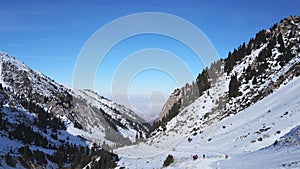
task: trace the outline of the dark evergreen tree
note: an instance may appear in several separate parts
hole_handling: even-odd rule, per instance
[[[237,55],[237,59],[235,60],[239,61],[243,59],[246,55],[246,46],[245,42],[238,48]]]
[[[277,41],[280,46],[279,47],[279,52],[284,53],[285,52],[285,48],[283,38],[281,33],[280,32],[277,38]]]
[[[196,80],[196,82],[198,86],[199,96],[202,95],[202,91],[203,92],[209,88],[210,86],[209,77],[208,70],[207,68],[203,70],[201,74],[199,74]]]
[[[278,62],[280,66],[284,66],[285,64],[285,59],[284,55],[279,55],[277,59]]]
[[[20,148],[19,149],[18,151],[22,154],[23,158],[28,159],[32,159],[32,153],[28,145],[25,146]]]
[[[286,48],[285,59],[286,64],[288,62],[295,56],[292,52],[292,45],[290,45]]]
[[[270,29],[271,31],[275,31],[278,25],[277,23],[273,25]]]
[[[34,150],[33,152],[33,156],[35,160],[36,160],[38,164],[43,165],[43,164],[47,164],[46,156],[44,152],[38,150]]]
[[[16,166],[16,162],[12,156],[11,156],[9,152],[5,157],[6,164],[11,167],[15,168]]]
[[[232,75],[234,76],[231,76],[231,79],[229,85],[229,97],[235,97],[239,96],[239,87],[240,85],[236,75]]]
[[[235,64],[235,62],[232,54],[230,53],[232,52],[229,52],[228,56],[225,60],[225,67],[224,65],[225,73],[226,71],[228,75],[229,74],[233,68]]]
[[[255,39],[251,38],[248,43],[246,50],[246,55],[250,55],[254,47],[254,40]]]
[[[254,41],[255,49],[257,49],[263,44],[267,42],[267,35],[266,30],[261,30],[261,31],[257,33]]]
[[[265,63],[267,58],[270,58],[272,54],[271,49],[265,48],[259,53],[259,54],[257,58],[257,61],[263,63]]]

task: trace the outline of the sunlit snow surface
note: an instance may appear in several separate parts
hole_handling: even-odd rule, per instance
[[[263,168],[283,168],[300,167],[300,139],[288,142],[279,149],[271,145],[276,141],[280,139],[291,130],[300,124],[300,95],[299,91],[300,85],[300,79],[298,76],[286,85],[281,87],[265,98],[235,115],[225,118],[214,126],[205,128],[204,133],[208,130],[211,134],[205,137],[201,135],[193,136],[184,136],[178,132],[170,132],[166,135],[160,135],[159,138],[153,140],[151,145],[149,142],[133,146],[121,148],[116,151],[121,158],[119,166],[126,166],[126,168],[161,168],[164,161],[169,154],[173,155],[176,161],[167,168]],[[196,160],[191,159],[193,154],[197,154],[200,158]],[[196,102],[187,108],[191,108],[200,102]],[[187,139],[188,137],[193,138],[190,143]],[[207,155],[205,159],[201,158],[203,154]],[[179,117],[186,118],[185,116],[177,116]],[[176,119],[180,121],[186,119]],[[229,158],[225,159],[226,154]]]

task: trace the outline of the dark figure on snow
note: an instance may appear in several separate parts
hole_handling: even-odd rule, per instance
[[[198,159],[198,155],[197,154],[192,156],[193,160],[194,160]]]

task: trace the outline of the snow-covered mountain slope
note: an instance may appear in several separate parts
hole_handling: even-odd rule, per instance
[[[128,131],[129,135],[128,134],[129,139],[134,140],[137,132],[142,132],[144,136],[148,128],[143,124],[144,120],[134,114],[134,112],[122,105],[120,105],[101,96],[96,93],[89,90],[79,90],[67,88],[62,85],[57,84],[57,83],[40,73],[31,69],[19,61],[1,51],[0,55],[1,69],[1,85],[11,91],[15,96],[17,102],[19,101],[32,102],[41,107],[47,112],[52,113],[56,116],[65,117],[76,126],[80,129],[93,133],[93,130],[103,130],[102,134],[105,134],[104,130],[109,119],[111,127],[121,127],[120,129]],[[119,122],[119,126],[115,124]]]
[[[192,132],[200,132],[201,128],[235,114],[250,106],[260,100],[264,98],[281,86],[286,84],[292,79],[298,76],[300,72],[300,23],[300,16],[283,20],[279,25],[273,26],[272,30],[262,31],[256,36],[255,40],[251,40],[248,45],[243,45],[226,59],[223,62],[220,66],[220,71],[216,72],[215,79],[208,77],[210,84],[208,89],[203,91],[192,103],[186,106],[182,103],[186,96],[182,93],[181,103],[176,115],[169,121],[164,121],[156,131],[152,132],[151,137],[155,138],[158,135],[168,132],[168,128],[182,133],[183,135]],[[230,87],[230,84],[233,80],[235,76],[237,88]],[[294,28],[290,31],[287,30],[286,27]],[[284,46],[285,51],[282,51],[280,46]],[[281,37],[284,44],[279,43]],[[240,53],[247,54],[244,56],[240,56]],[[250,50],[248,56],[246,50]],[[186,87],[180,90],[181,91],[186,90]],[[235,92],[235,96],[229,96]],[[190,88],[195,88],[192,84]],[[207,72],[212,71],[209,68]],[[265,39],[263,40],[256,40],[257,39]]]
[[[193,85],[180,89],[178,94],[179,102],[168,111],[171,118],[166,118],[167,120],[160,122],[160,127],[156,124],[157,129],[151,133],[151,139],[168,131],[167,126],[172,129],[185,135],[191,132],[199,133],[201,128],[235,114],[246,108],[267,96],[279,87],[289,82],[290,80],[299,75],[300,69],[300,44],[299,46],[300,32],[299,17],[284,19],[279,25],[275,25],[271,30],[263,31],[257,34],[256,38],[250,40],[249,44],[241,46],[219,65],[205,70],[208,75],[208,89],[202,91],[199,96],[193,99],[192,94],[185,95],[186,90],[194,91],[197,86]],[[234,79],[235,79],[237,88],[230,87]],[[287,31],[284,27],[293,27],[293,31]],[[220,71],[214,71],[218,66]],[[161,112],[165,116],[167,111]],[[183,102],[191,102],[189,105]],[[235,96],[230,95],[235,92]],[[174,107],[178,109],[174,112]],[[282,39],[281,44],[279,39]],[[241,56],[242,53],[246,56]],[[177,120],[179,118],[184,120]],[[285,48],[284,50],[279,48]]]
[[[220,161],[220,163],[214,165],[218,165],[221,168],[230,168],[234,169],[243,168],[250,168],[248,169],[257,168],[264,168],[268,169],[275,168],[283,168],[281,169],[290,168],[300,168],[300,128],[298,125],[288,133],[276,141],[275,143],[268,147],[252,153],[249,153],[233,157],[229,160]]]
[[[217,163],[221,169],[223,162],[219,165],[218,161],[224,161],[224,164],[234,166],[234,161],[230,161],[226,162],[225,155],[234,160],[242,159],[252,155],[254,159],[257,152],[266,158],[271,158],[269,150],[259,150],[267,147],[277,152],[277,156],[280,156],[280,149],[284,149],[284,147],[290,147],[290,151],[283,152],[287,153],[293,151],[295,146],[299,146],[299,134],[300,116],[300,94],[298,91],[300,87],[300,77],[297,77],[286,85],[281,87],[265,98],[235,115],[230,116],[215,124],[202,129],[203,133],[208,133],[205,135],[201,134],[193,135],[193,134],[182,137],[182,133],[178,132],[166,131],[166,135],[148,142],[130,147],[122,148],[116,151],[119,155],[123,157],[119,163],[122,166],[137,166],[136,168],[142,167],[146,162],[150,166],[145,168],[157,168],[161,167],[163,162],[168,154],[172,154],[176,160],[172,166],[175,168],[187,166],[194,168],[198,166],[203,166],[207,165],[208,168],[213,168]],[[190,156],[197,153],[201,159],[194,161]],[[295,156],[291,160],[300,159],[300,154],[293,153],[291,156]],[[202,159],[202,155],[206,154],[206,159]],[[280,166],[282,160],[275,164]],[[258,161],[257,165],[263,165]],[[259,151],[266,151],[266,155],[262,152]],[[272,145],[275,141],[275,146]],[[289,133],[292,128],[293,130]]]
[[[299,91],[300,73],[300,16],[286,18],[268,30],[261,31],[247,44],[242,45],[224,60],[218,61],[199,75],[195,83],[178,90],[179,92],[173,106],[167,105],[171,109],[163,111],[161,117],[170,115],[166,119],[159,118],[149,137],[148,141],[132,147],[120,148],[116,152],[123,157],[118,164],[130,168],[160,168],[169,153],[174,156],[175,161],[170,168],[222,168],[222,164],[230,166],[226,161],[225,154],[232,160],[240,158],[246,160],[246,156],[255,160],[255,153],[262,155],[271,155],[259,150],[271,145],[278,139],[300,124],[300,95]],[[193,161],[191,157],[194,153],[200,155],[205,154],[207,158]],[[279,160],[271,166],[279,166],[283,160]],[[269,168],[261,162],[259,168]],[[200,91],[198,96],[194,96],[197,90]],[[240,168],[233,165],[227,168]],[[282,152],[278,151],[278,156]],[[293,149],[292,147],[286,154]],[[300,155],[295,157],[299,159]]]
[[[27,146],[33,151],[37,149],[47,155],[55,154],[60,146],[67,144],[68,146],[77,145],[75,146],[91,147],[98,145],[107,144],[111,147],[131,144],[136,141],[137,135],[141,138],[145,137],[148,130],[148,124],[146,123],[132,111],[124,106],[107,99],[89,90],[79,90],[68,88],[55,82],[44,75],[31,69],[13,57],[3,52],[0,52],[0,90],[1,102],[0,106],[1,120],[1,138],[0,153],[2,161],[6,158],[16,158],[20,156],[20,148]],[[51,160],[52,157],[43,157],[44,161],[40,164],[32,163],[32,165],[50,165],[57,169],[57,160]],[[65,159],[62,163],[68,166],[73,163]],[[36,137],[41,143],[35,139],[25,137],[24,135]],[[49,161],[56,162],[53,166]],[[21,162],[16,159],[15,163]]]

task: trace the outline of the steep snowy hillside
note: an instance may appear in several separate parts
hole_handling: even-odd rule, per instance
[[[3,52],[0,52],[0,91],[1,105],[0,103],[1,127],[0,164],[6,165],[9,161],[12,167],[20,163],[24,166],[28,165],[45,166],[49,165],[55,168],[58,166],[69,166],[73,164],[79,165],[79,161],[74,162],[75,154],[79,151],[80,147],[94,147],[104,144],[105,148],[132,144],[137,138],[144,138],[148,130],[147,124],[132,111],[89,90],[79,90],[67,88],[58,84],[44,75],[31,69],[13,57]],[[39,163],[35,162],[38,155],[31,158],[25,158],[23,154],[24,145],[29,155],[35,150],[39,150],[36,154],[43,154]],[[55,153],[62,153],[69,157],[69,159],[55,159]],[[82,156],[90,157],[91,153],[85,154],[83,152]],[[70,151],[70,154],[58,150]],[[31,161],[31,163],[24,163],[24,161]],[[83,164],[90,161],[86,160]]]
[[[241,111],[267,96],[282,85],[286,84],[292,79],[300,74],[300,42],[300,17],[291,17],[282,21],[278,25],[274,25],[270,30],[264,30],[259,32],[254,39],[251,39],[248,44],[244,44],[232,53],[220,64],[213,64],[211,68],[204,70],[203,74],[207,74],[207,85],[206,90],[201,89],[198,82],[178,90],[181,91],[177,95],[181,96],[178,103],[169,110],[169,117],[156,124],[156,130],[152,128],[151,138],[155,138],[157,135],[161,135],[168,131],[168,127],[173,130],[180,132],[184,135],[194,131],[194,134],[201,132],[201,128],[235,114]],[[194,91],[198,87],[201,92],[199,97],[190,97],[194,93],[186,95],[186,90]],[[182,116],[183,121],[177,120]],[[215,67],[220,67],[217,72]],[[163,112],[164,116],[167,113]]]
[[[118,165],[130,168],[161,168],[168,154],[172,154],[175,160],[170,168],[222,168],[223,164],[229,168],[241,168],[230,164],[230,159],[241,159],[246,160],[247,157],[254,160],[256,152],[260,156],[272,154],[259,150],[271,145],[278,139],[300,124],[300,95],[298,91],[300,87],[300,38],[300,16],[286,18],[268,30],[262,30],[247,44],[243,44],[237,49],[230,53],[226,59],[215,62],[211,67],[206,69],[199,75],[194,83],[177,90],[176,97],[171,96],[160,117],[151,128],[148,141],[135,146],[118,149],[116,152],[123,157]],[[274,160],[267,163],[280,167],[282,160],[278,160],[276,164]],[[259,168],[273,168],[264,165],[264,161],[258,161]],[[277,156],[288,154],[291,149],[285,152],[277,151]],[[191,156],[196,154],[202,158],[197,160],[192,160]],[[300,158],[299,154],[294,158],[290,158],[290,162]],[[201,156],[205,153],[205,159]],[[296,154],[292,153],[288,157]]]
[[[146,143],[130,147],[122,148],[116,151],[122,158],[119,164],[124,163],[124,166],[137,166],[137,168],[148,162],[150,168],[157,168],[161,167],[164,160],[168,154],[173,154],[175,161],[173,167],[176,168],[186,166],[194,167],[207,165],[208,168],[213,168],[217,161],[224,160],[224,164],[228,164],[225,159],[225,155],[228,155],[232,160],[241,158],[245,158],[254,154],[253,159],[256,151],[266,147],[270,147],[266,149],[275,149],[279,156],[281,152],[280,149],[291,146],[293,151],[293,147],[298,146],[299,151],[299,132],[296,127],[300,124],[300,93],[298,91],[300,87],[300,78],[299,76],[286,85],[281,87],[265,98],[235,115],[230,116],[213,125],[203,128],[202,134],[193,135],[193,133],[182,138],[182,132],[166,131],[165,135],[156,138]],[[190,155],[197,154],[199,156],[206,155],[206,159],[199,159],[194,162]],[[299,155],[290,160],[300,159]],[[178,117],[178,120],[184,120],[184,117]],[[291,133],[284,136],[284,133],[288,133],[292,129]],[[264,152],[259,152],[262,157]],[[139,159],[137,163],[135,159]]]
[[[240,155],[228,160],[221,161],[218,165],[221,168],[230,168],[234,169],[243,168],[250,168],[248,169],[257,168],[283,168],[281,169],[290,168],[300,168],[300,128],[298,125],[288,133],[279,139],[275,141],[272,145],[264,149],[251,153]]]

